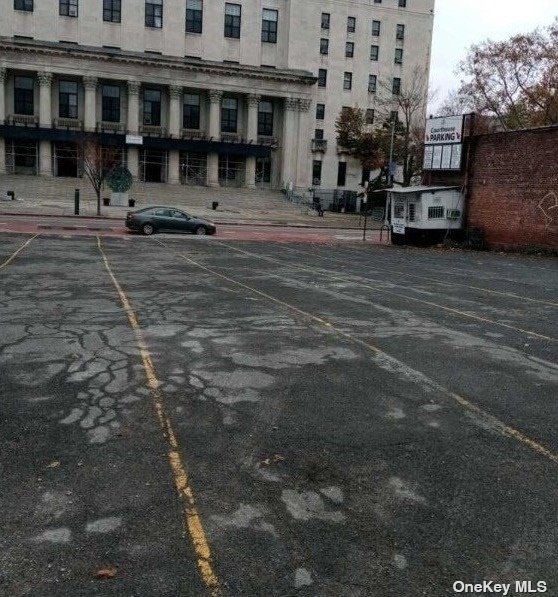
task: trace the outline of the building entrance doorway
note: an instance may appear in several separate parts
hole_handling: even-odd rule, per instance
[[[240,156],[228,154],[219,154],[219,184],[224,187],[240,187],[244,186],[245,178],[245,159]]]
[[[271,184],[271,177],[272,171],[270,158],[258,158],[256,162],[256,186],[259,188],[270,188]]]
[[[54,143],[54,176],[59,177],[64,177],[77,178],[80,174],[80,158],[77,144],[73,143]]]
[[[143,182],[164,183],[167,181],[168,167],[168,155],[166,151],[148,149],[144,149],[141,151],[140,162],[140,178]]]

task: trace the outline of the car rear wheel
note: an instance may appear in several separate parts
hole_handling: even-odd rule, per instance
[[[149,223],[147,223],[142,226],[142,231],[144,235],[152,235],[155,231],[155,229],[153,225]]]
[[[199,226],[195,229],[194,233],[197,235],[207,235],[207,229],[203,226]]]

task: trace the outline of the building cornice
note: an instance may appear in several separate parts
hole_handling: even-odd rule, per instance
[[[301,70],[278,69],[271,67],[259,67],[247,65],[216,62],[198,59],[159,55],[140,52],[133,52],[116,49],[98,48],[90,46],[71,45],[67,47],[60,43],[16,39],[4,37],[0,37],[0,54],[7,58],[9,53],[15,54],[80,59],[102,62],[120,63],[124,65],[136,65],[141,67],[166,68],[173,69],[187,73],[203,73],[222,77],[233,76],[252,79],[301,84],[309,86],[314,85],[318,79],[310,72]]]

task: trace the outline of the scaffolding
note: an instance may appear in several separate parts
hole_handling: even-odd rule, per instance
[[[12,174],[37,175],[39,170],[39,160],[38,143],[35,141],[24,141],[7,139],[5,143],[6,150],[5,163],[7,173]]]
[[[181,152],[180,157],[180,176],[181,184],[191,186],[205,186],[207,179],[207,154],[194,152]]]
[[[221,154],[219,157],[219,184],[223,187],[232,187],[239,188],[244,186],[245,180],[245,160],[243,157],[229,154]]]
[[[168,152],[163,150],[149,149],[143,148],[140,153],[139,169],[140,175],[140,180],[144,182],[166,183],[168,179]]]

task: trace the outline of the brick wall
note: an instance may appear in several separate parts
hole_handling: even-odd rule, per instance
[[[545,128],[490,134],[470,138],[471,150],[469,172],[469,193],[467,213],[468,225],[483,229],[488,246],[513,248],[528,247],[558,247],[558,127]],[[424,175],[429,184],[456,184],[455,175],[436,174]]]

